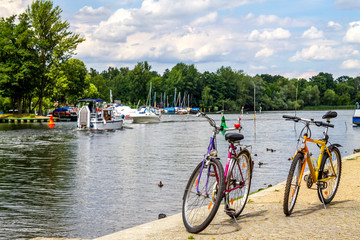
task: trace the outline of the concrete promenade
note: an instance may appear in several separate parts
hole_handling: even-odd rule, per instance
[[[223,212],[223,206],[221,205],[216,216],[210,225],[202,232],[198,234],[190,234],[185,229],[182,220],[181,213],[173,216],[124,230],[105,236],[94,239],[97,240],[142,239],[259,239],[360,239],[360,154],[355,154],[345,157],[342,167],[342,173],[339,188],[337,193],[331,204],[325,210],[317,195],[316,188],[308,189],[304,183],[300,189],[299,195],[293,212],[290,217],[286,217],[283,213],[282,206],[285,183],[281,183],[258,193],[251,195],[244,211],[237,220],[231,219]],[[51,240],[46,238],[36,238],[36,240]]]

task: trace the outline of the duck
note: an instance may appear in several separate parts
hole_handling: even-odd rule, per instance
[[[166,218],[167,217],[166,214],[162,213],[161,212],[158,216],[158,219]]]
[[[158,185],[161,189],[163,186],[163,184],[161,180]]]

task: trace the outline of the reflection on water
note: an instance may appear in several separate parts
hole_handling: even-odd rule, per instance
[[[160,212],[169,216],[180,212],[183,192],[188,178],[205,153],[212,130],[206,121],[194,117],[176,116],[163,116],[165,121],[159,124],[129,124],[126,129],[108,132],[84,132],[74,130],[76,123],[57,123],[54,129],[49,129],[46,124],[0,124],[0,239],[26,239],[37,237],[93,238],[157,219]],[[241,116],[244,137],[243,143],[252,145],[251,149],[255,164],[251,192],[272,184],[273,185],[286,179],[290,163],[287,159],[296,151],[297,139],[302,126],[282,119],[282,114],[293,114],[292,113],[263,113],[254,120],[252,115]],[[360,128],[352,128],[351,121],[352,111],[338,111],[339,116],[331,122],[335,124],[335,129],[329,129],[330,141],[342,144],[341,152],[343,156],[351,154],[354,148],[359,148]],[[222,163],[226,161],[227,144],[221,134],[218,137],[219,156],[223,156]],[[320,119],[325,111],[297,112],[300,117]],[[237,122],[238,115],[225,115],[228,127]],[[322,137],[322,128],[312,127],[313,137]],[[219,124],[221,115],[212,115]],[[157,185],[160,180],[165,184],[161,189]],[[267,151],[267,147],[277,150],[273,152]],[[261,167],[257,166],[260,161],[264,163]],[[310,150],[317,151],[317,146]]]

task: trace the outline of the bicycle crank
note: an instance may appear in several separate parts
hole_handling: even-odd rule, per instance
[[[311,175],[305,175],[304,177],[304,181],[306,181],[308,189],[309,188],[311,188],[313,184],[313,181]]]

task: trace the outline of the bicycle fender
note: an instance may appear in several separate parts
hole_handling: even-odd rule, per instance
[[[243,153],[245,153],[249,158],[251,165],[251,173],[252,171],[254,166],[254,162],[253,161],[250,153],[248,149],[245,149],[241,150],[238,156]]]
[[[342,145],[338,144],[331,144],[328,148],[330,152],[334,147],[344,147]]]
[[[322,170],[324,166],[323,166],[325,163],[326,158],[328,157],[328,152],[326,151],[324,151],[324,153],[322,157],[320,167],[319,175],[320,177],[322,173],[321,168]],[[329,146],[328,147],[330,153],[334,148],[341,147],[343,146],[339,144],[332,144]],[[340,157],[341,159],[341,154]]]

